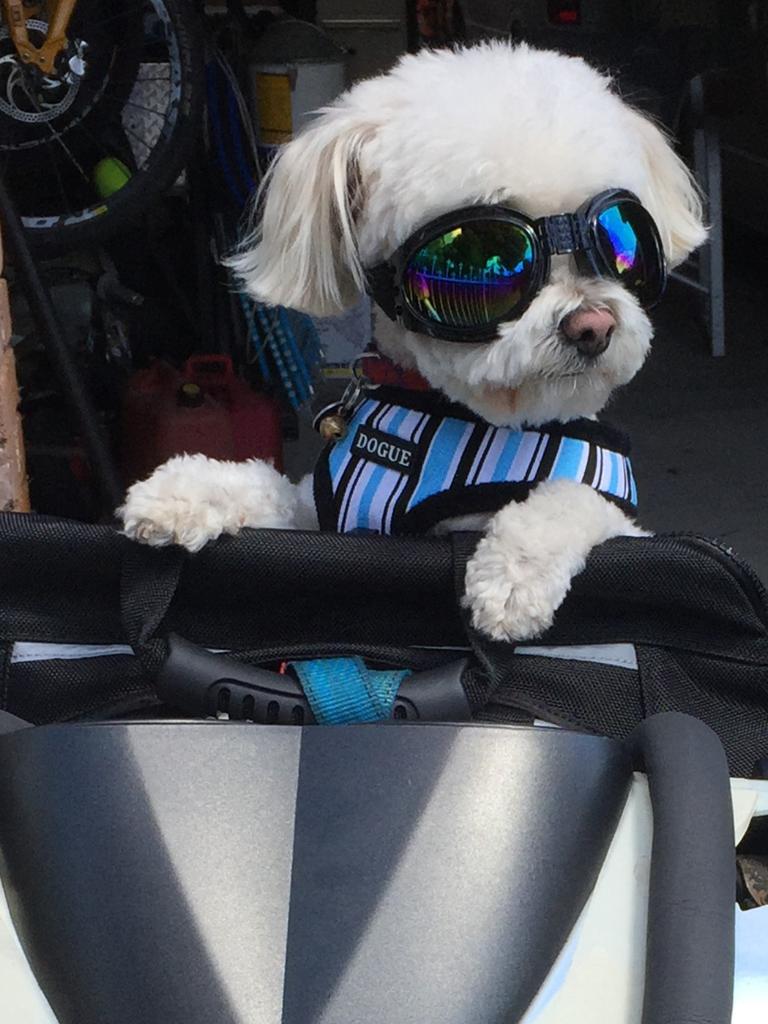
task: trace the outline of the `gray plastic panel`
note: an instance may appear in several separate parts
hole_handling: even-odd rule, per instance
[[[558,731],[473,726],[401,725],[296,728],[225,723],[137,723],[53,726],[0,736],[0,841],[15,922],[37,975],[62,1024],[357,1024],[497,1024],[518,1021],[549,969],[593,885],[622,806],[630,770],[624,750],[615,742]]]
[[[248,730],[202,723],[182,726],[54,726],[17,733],[0,742],[0,838],[6,864],[12,913],[36,974],[61,1024],[183,1024],[280,1020],[300,731],[259,729],[258,743]]]

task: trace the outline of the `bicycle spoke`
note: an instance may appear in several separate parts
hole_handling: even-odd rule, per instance
[[[90,179],[80,163],[64,141],[60,134],[55,131],[49,124],[48,126],[53,138],[63,150],[69,160],[76,169],[85,182],[90,183]]]
[[[114,152],[109,150],[103,142],[98,138],[94,134],[82,121],[77,127],[88,135],[88,136],[97,146],[105,156],[110,157],[115,156]],[[132,136],[136,141],[146,149],[148,154],[151,154],[153,147],[148,144],[145,140],[128,126],[124,124],[121,119],[119,129],[128,135]],[[142,169],[140,164],[137,169]]]
[[[54,129],[50,122],[45,121],[44,124],[51,134],[53,138],[64,151],[70,161],[86,182],[90,183],[90,179],[59,133]],[[25,88],[25,92],[35,108],[40,112],[40,106],[33,94],[32,94]]]
[[[81,122],[75,127],[86,134],[91,141],[104,156],[110,158],[114,156],[114,152],[109,149],[106,144],[89,129],[85,123]]]
[[[50,151],[49,162],[55,174],[59,192],[63,201],[67,215],[73,215],[73,211],[55,156],[57,150],[51,149]]]
[[[49,126],[52,135],[54,139],[60,146],[70,161],[83,179],[90,185],[90,179],[80,163],[59,134]]]
[[[44,121],[45,126],[50,132],[53,137],[65,151],[73,164],[87,181],[88,180],[82,168],[61,137],[48,121]],[[27,88],[25,83],[22,80],[22,87],[25,94],[37,112],[41,113],[41,107],[35,95]]]
[[[110,80],[112,84],[121,85],[132,85],[138,82],[164,82],[170,85],[170,75],[164,76],[146,76],[136,77],[129,79],[123,79],[111,78]]]
[[[124,124],[122,124],[122,130],[132,137],[147,150],[150,155],[154,147],[149,145],[141,136]]]
[[[166,119],[167,108],[163,110],[158,110],[153,108],[149,108],[132,100],[126,100],[123,105],[125,107],[131,107],[157,116],[164,120]]]
[[[167,110],[159,110],[147,107],[134,101],[128,100],[124,101],[104,93],[103,99],[121,108],[130,107],[152,114],[159,117],[164,120],[166,115]]]
[[[144,11],[146,7],[146,3],[142,3],[134,7],[125,9],[115,14],[96,21],[87,20],[88,29],[98,28],[104,25],[117,21]]]

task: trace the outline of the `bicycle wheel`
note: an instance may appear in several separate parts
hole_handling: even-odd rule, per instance
[[[186,0],[78,0],[68,31],[69,48],[61,57],[55,76],[47,77],[18,59],[6,26],[0,24],[0,174],[10,190],[32,243],[50,254],[103,240],[136,217],[180,176],[201,119],[202,55],[193,5]],[[39,45],[46,33],[45,4],[27,23],[29,37]]]

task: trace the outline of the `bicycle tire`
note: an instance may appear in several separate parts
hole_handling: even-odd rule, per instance
[[[82,219],[64,214],[55,219],[49,216],[37,218],[24,214],[22,218],[30,244],[36,251],[47,256],[55,256],[67,251],[102,243],[136,221],[178,178],[186,163],[202,120],[203,84],[203,48],[201,31],[197,14],[190,0],[162,0],[178,45],[181,84],[176,118],[170,131],[163,135],[155,145],[144,167],[135,171],[125,185],[111,196],[100,201]]]

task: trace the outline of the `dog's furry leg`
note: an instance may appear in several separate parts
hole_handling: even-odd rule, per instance
[[[147,479],[132,485],[121,508],[117,510],[127,536],[154,546],[178,544],[191,551],[198,551],[209,541],[225,533],[233,534],[243,527],[284,528],[316,528],[310,488],[305,481],[296,486],[266,462],[257,459],[240,463],[219,461],[198,454],[175,456],[160,467]]]
[[[594,546],[618,535],[643,536],[647,533],[636,525],[618,508],[588,486],[565,480],[539,484],[525,502],[509,504],[493,517],[467,568],[464,603],[471,609],[473,626],[495,639],[523,640],[537,637],[551,625],[556,611],[569,591],[572,578],[583,569],[589,552]]]

